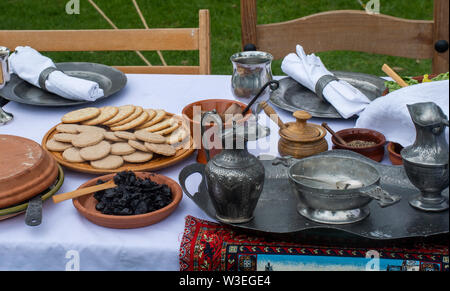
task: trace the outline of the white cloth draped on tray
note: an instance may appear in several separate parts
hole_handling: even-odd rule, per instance
[[[100,88],[98,83],[91,81],[69,76],[60,71],[54,71],[49,74],[47,79],[45,82],[45,89],[48,91],[64,98],[79,101],[94,101],[104,96],[104,91]],[[39,80],[41,73],[48,68],[57,68],[51,59],[42,55],[37,51],[30,47],[26,47],[18,46],[9,59],[11,70],[22,79],[35,86],[40,87]]]
[[[296,47],[296,53],[289,53],[284,59],[281,66],[283,72],[310,90],[316,93],[316,86],[318,81],[324,76],[334,76],[331,72],[326,69],[320,58],[313,54],[307,55],[306,54],[302,46],[298,45]],[[371,102],[364,94],[344,80],[334,80],[327,84],[323,89],[323,97],[334,106],[340,115],[346,119],[358,114]]]
[[[406,87],[395,91],[383,97],[378,98],[371,103],[360,115],[356,122],[355,128],[367,128],[378,131],[384,134],[387,140],[398,143],[405,147],[414,143],[416,136],[416,131],[406,105],[425,102],[434,102],[440,107],[447,116],[449,115],[449,80],[445,81],[438,81],[419,84]],[[449,133],[449,129],[446,127],[446,138],[448,143]]]

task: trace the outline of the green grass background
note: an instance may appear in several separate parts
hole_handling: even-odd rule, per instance
[[[213,74],[231,74],[232,67],[228,57],[241,50],[240,33],[240,0],[137,0],[150,28],[175,27],[198,27],[198,9],[209,9],[211,17],[211,54]],[[0,0],[0,29],[110,29],[110,25],[103,19],[87,0],[80,0],[80,15],[68,15],[65,11],[67,0]],[[334,51],[318,53],[328,69],[360,72],[378,75],[385,75],[381,70],[382,63],[387,63],[396,69],[401,75],[419,75],[431,72],[431,60],[418,60],[355,52]],[[290,20],[315,13],[331,10],[348,9],[363,10],[358,0],[258,0],[258,24],[270,23]],[[72,61],[96,62],[111,65],[144,65],[143,61],[133,52],[46,52],[55,62]],[[381,13],[409,19],[424,19],[431,20],[433,16],[433,0],[381,0]],[[95,2],[119,28],[144,28],[131,0],[95,0]],[[164,51],[163,55],[169,65],[198,65],[198,53],[193,51],[183,52]],[[161,62],[156,52],[143,52],[152,64],[160,66]],[[275,75],[284,75],[280,69],[281,59],[273,62],[273,71]],[[403,45],[399,43],[399,50]]]

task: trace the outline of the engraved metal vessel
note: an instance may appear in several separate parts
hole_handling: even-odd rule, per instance
[[[425,211],[432,212],[443,211],[449,209],[448,199],[440,194],[449,184],[449,151],[447,142],[445,138],[445,130],[449,125],[449,121],[447,117],[439,106],[432,102],[426,102],[407,105],[412,120],[416,129],[416,139],[413,145],[404,148],[401,152],[404,167],[407,175],[412,184],[422,192],[410,200],[410,205],[415,208]]]
[[[207,190],[216,212],[216,218],[220,221],[227,223],[244,223],[253,219],[253,214],[264,186],[265,170],[263,165],[260,160],[248,152],[246,144],[248,140],[253,140],[268,135],[268,129],[262,127],[257,124],[249,124],[250,121],[243,126],[238,127],[234,124],[233,128],[223,131],[222,138],[224,148],[220,153],[209,159],[208,149],[209,147],[207,143],[203,144],[207,153],[208,162],[206,166],[199,164],[195,164],[188,166],[181,171],[179,179],[182,187],[186,194],[191,197],[184,184],[188,176],[196,172],[201,173],[206,184]],[[203,115],[202,121],[208,117],[213,117],[215,124],[219,124],[218,128],[222,128],[222,123],[219,116],[211,112],[208,112]],[[239,147],[239,139],[242,142]]]

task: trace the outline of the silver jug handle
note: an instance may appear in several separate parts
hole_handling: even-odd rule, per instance
[[[359,192],[363,195],[368,196],[376,200],[377,200],[378,203],[380,207],[384,208],[395,204],[401,200],[401,196],[391,194],[384,190],[379,186],[375,187],[365,191],[363,190]]]

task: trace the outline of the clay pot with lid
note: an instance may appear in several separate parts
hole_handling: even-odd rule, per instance
[[[283,123],[276,113],[273,108],[269,106],[266,102],[262,102],[261,105],[267,115],[279,125],[280,129],[279,133],[280,138],[278,145],[278,150],[281,156],[291,156],[298,159],[311,156],[328,150],[328,144],[325,138],[327,131],[321,125],[306,122],[313,117],[307,111],[296,111],[293,115],[297,120],[294,122]]]

